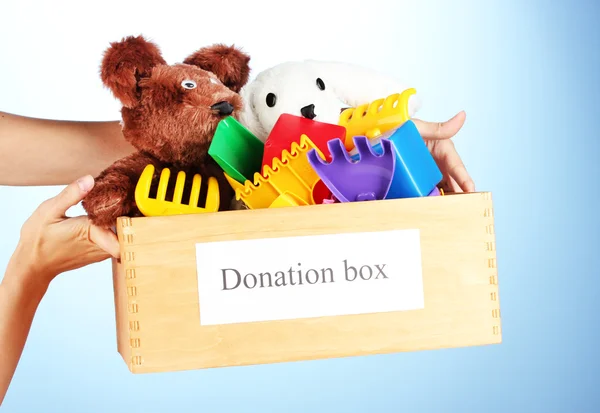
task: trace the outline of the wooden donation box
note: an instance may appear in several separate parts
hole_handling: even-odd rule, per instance
[[[158,217],[120,218],[116,224],[122,258],[113,262],[118,349],[133,374],[294,361],[493,344],[502,342],[492,196],[489,192],[375,201],[313,205],[294,208],[259,209]]]

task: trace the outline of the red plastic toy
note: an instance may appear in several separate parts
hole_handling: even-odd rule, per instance
[[[331,140],[338,138],[345,142],[346,132],[345,127],[328,123],[320,122],[289,114],[281,114],[274,126],[265,143],[262,165],[271,165],[274,158],[279,158],[284,150],[289,150],[293,142],[299,142],[302,134],[306,134],[313,144],[323,153],[327,160],[331,160],[327,142]]]
[[[312,200],[315,205],[326,203],[334,198],[332,193],[322,180],[319,179],[315,185],[312,190]]]

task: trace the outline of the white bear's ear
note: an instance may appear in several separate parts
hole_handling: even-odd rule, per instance
[[[306,60],[305,62],[312,67],[316,75],[322,78],[326,88],[330,87],[341,101],[351,107],[355,107],[360,105],[369,103],[377,99],[384,98],[395,93],[400,93],[405,90],[414,86],[405,84],[385,74],[363,67],[347,63],[326,61]],[[418,93],[409,97],[409,114],[412,118],[422,106]]]

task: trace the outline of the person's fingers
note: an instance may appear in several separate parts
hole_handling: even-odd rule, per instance
[[[45,266],[55,275],[83,267],[95,263],[103,261],[111,257],[111,254],[92,241],[90,234],[91,225],[89,219],[86,215],[83,215],[65,219],[58,222],[50,224],[47,228],[46,238],[49,244],[46,258],[50,262]]]
[[[113,257],[118,259],[120,256],[120,248],[118,240],[116,234],[111,231],[107,229],[102,228],[89,224],[89,239],[100,248],[109,254]]]
[[[450,191],[456,193],[460,193],[464,192],[460,185],[457,182],[452,176],[449,176],[449,183]]]
[[[68,185],[56,196],[50,199],[46,205],[49,214],[56,218],[61,218],[65,216],[67,210],[71,207],[77,204],[85,198],[85,197],[94,186],[94,179],[91,175],[87,175]]]
[[[456,182],[452,177],[446,174],[444,174],[444,176],[442,180],[438,185],[442,188],[445,193],[448,193],[463,192],[459,185]]]
[[[453,177],[459,186],[465,192],[475,192],[475,186],[474,182],[467,172],[465,168],[463,168],[457,175]]]
[[[464,164],[454,146],[455,145],[447,145],[443,158],[444,168],[450,179],[451,186],[458,189],[462,192],[474,192],[474,182],[468,173]],[[454,192],[459,192],[457,189],[453,189]]]
[[[428,122],[417,119],[412,119],[412,120],[423,139],[438,140],[449,139],[456,135],[463,125],[466,119],[466,113],[462,111],[446,122]]]

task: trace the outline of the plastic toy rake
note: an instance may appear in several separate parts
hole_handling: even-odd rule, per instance
[[[280,158],[274,158],[271,165],[264,165],[262,173],[254,173],[254,183],[248,179],[244,184],[239,183],[226,173],[224,175],[236,193],[236,200],[242,200],[249,209],[271,208],[275,207],[308,205],[312,204],[312,191],[319,178],[318,174],[309,163],[306,155],[310,150],[315,151],[315,156],[325,158],[319,148],[313,143],[309,137],[303,134],[299,143],[294,141],[288,150],[283,150]]]
[[[153,165],[147,165],[141,175],[136,186],[135,193],[135,199],[137,206],[144,216],[162,216],[173,215],[194,214],[210,212],[217,212],[220,204],[220,195],[218,182],[215,177],[209,177],[205,206],[204,208],[198,206],[198,202],[202,183],[202,177],[198,174],[194,174],[188,204],[183,204],[182,200],[186,178],[185,172],[179,171],[177,175],[172,201],[167,201],[166,198],[170,175],[170,170],[165,167],[162,171],[159,179],[156,198],[150,198],[150,193],[155,169]]]
[[[370,139],[376,138],[391,130],[399,127],[410,119],[408,102],[411,95],[417,93],[413,87],[400,93],[390,95],[385,98],[375,100],[368,104],[361,105],[355,108],[348,108],[341,113],[338,124],[346,128],[346,136],[344,144],[347,150],[353,149],[353,143],[352,138],[355,136],[365,136]]]
[[[382,154],[378,155],[374,153],[367,138],[363,136],[357,136],[352,140],[360,155],[360,159],[354,162],[346,151],[340,139],[329,140],[328,145],[332,158],[331,162],[327,163],[318,157],[316,151],[312,150],[307,154],[309,162],[325,184],[340,202],[350,202],[376,200],[381,200],[385,198],[389,190],[394,174],[396,157],[392,142],[385,140],[381,140]]]

